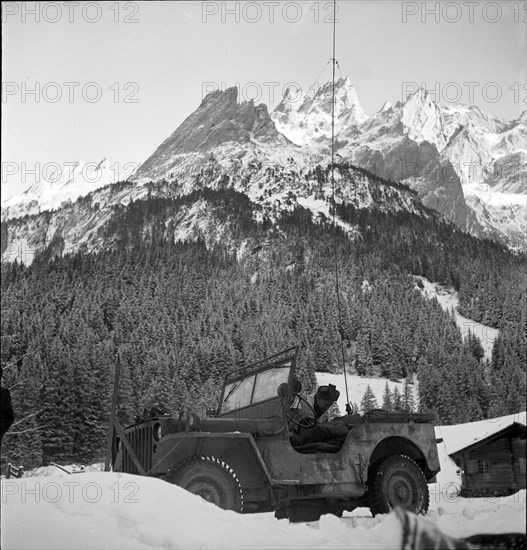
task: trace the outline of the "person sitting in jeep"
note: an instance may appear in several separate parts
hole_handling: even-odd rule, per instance
[[[327,386],[320,386],[317,391],[307,395],[300,394],[304,399],[297,397],[294,401],[291,407],[300,418],[306,420],[305,424],[326,424],[330,421],[329,410],[334,403],[338,400],[340,393],[332,383]]]
[[[320,386],[316,392],[308,395],[298,394],[291,406],[292,413],[290,417],[291,423],[291,430],[294,434],[291,438],[291,444],[295,447],[310,443],[345,437],[350,429],[345,424],[337,419],[332,419],[330,415],[330,410],[333,404],[338,400],[340,393],[332,383],[326,386]]]

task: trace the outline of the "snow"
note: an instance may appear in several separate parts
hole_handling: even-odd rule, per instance
[[[94,548],[358,548],[395,547],[393,538],[398,526],[393,518],[385,518],[381,521],[370,520],[370,525],[359,525],[350,532],[350,526],[333,516],[324,516],[316,526],[306,524],[290,525],[287,520],[277,521],[272,514],[252,515],[239,515],[230,511],[224,511],[178,487],[157,479],[112,473],[92,473],[74,476],[50,478],[46,477],[4,481],[2,485],[3,504],[2,523],[2,545],[4,549],[59,548],[77,549]],[[27,527],[31,517],[31,528]]]
[[[480,339],[486,359],[491,359],[493,344],[498,334],[498,330],[487,326],[462,316],[458,313],[457,308],[459,304],[459,297],[457,292],[453,290],[431,282],[423,277],[415,276],[417,280],[421,281],[424,287],[422,291],[425,296],[431,299],[436,298],[443,310],[450,312],[454,311],[456,322],[461,331],[462,336],[466,338],[470,332]]]
[[[295,144],[304,146],[308,145],[316,149],[320,146],[321,140],[327,142],[331,134],[331,124],[332,82],[328,82],[314,93],[313,97],[303,94],[295,97],[295,101],[291,101],[289,88],[287,89],[281,102],[271,114],[277,130]],[[338,79],[335,83],[335,130],[337,134],[341,128],[352,125],[360,125],[369,119],[361,107],[358,95],[349,77]]]
[[[178,487],[157,479],[123,474],[99,472],[81,474],[34,477],[2,481],[2,546],[5,550],[12,549],[60,548],[69,549],[106,548],[313,548],[349,548],[356,549],[379,548],[400,548],[401,528],[394,514],[372,517],[367,509],[359,508],[340,519],[326,514],[319,521],[305,524],[289,524],[287,520],[276,520],[272,514],[240,515],[230,511],[224,511]],[[524,532],[525,490],[509,497],[488,499],[466,499],[455,496],[446,496],[432,489],[430,511],[426,517],[451,536],[464,537],[477,533],[502,532]]]
[[[328,220],[332,220],[332,215],[330,212],[329,204],[326,200],[316,199],[313,194],[308,197],[297,197],[297,203],[301,206],[309,210],[313,213],[313,219],[317,220],[319,215],[324,215]],[[336,217],[335,222],[351,239],[355,238],[359,233],[357,226],[354,226]]]
[[[527,207],[527,196],[522,193],[511,193],[496,191],[491,188],[488,184],[480,183],[469,183],[462,186],[465,197],[476,196],[487,205],[495,207],[520,206]]]
[[[28,214],[34,214],[43,211],[57,209],[64,203],[73,202],[80,197],[117,181],[124,181],[135,167],[133,163],[126,164],[121,168],[118,163],[111,163],[108,159],[104,158],[98,162],[80,160],[76,162],[52,163],[43,167],[42,174],[36,174],[37,181],[20,195],[11,196],[2,202],[2,218],[7,219]]]
[[[441,113],[439,106],[433,102],[428,92],[423,89],[419,89],[408,98],[402,110],[402,115],[401,120],[408,137],[418,143],[425,141],[435,144],[440,152],[446,146],[446,139],[443,133]]]

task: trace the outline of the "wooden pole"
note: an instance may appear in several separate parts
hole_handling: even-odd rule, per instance
[[[50,464],[69,474],[72,474],[72,472],[71,472],[65,468],[60,465],[57,464],[53,462],[50,462]]]
[[[117,418],[114,423],[115,430],[116,430],[125,448],[128,452],[130,457],[138,470],[140,475],[146,475],[146,471],[143,466],[130,444],[124,431]]]

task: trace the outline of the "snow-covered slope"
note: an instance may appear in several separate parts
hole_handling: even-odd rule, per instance
[[[113,239],[101,239],[100,230],[111,218],[117,206],[143,198],[147,195],[175,198],[205,189],[220,190],[230,189],[245,194],[254,205],[257,218],[275,219],[278,214],[299,205],[311,211],[316,220],[329,218],[332,189],[326,156],[318,152],[311,152],[292,143],[277,131],[264,106],[248,102],[238,103],[236,88],[222,92],[213,92],[206,97],[196,111],[170,136],[157,149],[126,182],[110,185],[92,192],[85,198],[47,215],[9,220],[3,229],[4,258],[30,263],[35,253],[45,248],[54,240],[63,240],[62,251],[75,252],[81,247],[87,252],[112,247]],[[388,184],[351,166],[339,166],[335,171],[335,198],[337,202],[346,202],[358,208],[369,208],[392,212],[407,211],[429,218],[431,214],[422,204],[416,193],[403,186]],[[176,240],[197,237],[209,225],[212,240],[218,240],[226,235],[224,228],[208,215],[206,205],[183,211],[173,225],[177,225],[172,238]],[[356,237],[356,229],[337,219],[337,223],[352,237]],[[341,100],[347,105],[349,97],[344,93]]]
[[[479,338],[485,354],[485,358],[490,360],[492,356],[492,350],[494,343],[499,331],[493,328],[464,317],[458,313],[457,308],[459,304],[459,300],[458,293],[452,289],[446,288],[438,284],[432,283],[423,277],[418,276],[414,277],[421,282],[422,288],[416,285],[416,288],[422,291],[423,295],[430,299],[436,299],[444,311],[453,312],[458,326],[463,337],[467,338],[469,333],[471,333]]]
[[[58,164],[43,172],[42,177],[35,183],[20,195],[11,196],[2,202],[2,221],[27,215],[33,215],[45,211],[57,209],[71,203],[95,190],[120,180],[124,180],[131,175],[133,166],[123,166],[119,173],[119,165],[104,158],[99,162],[83,161],[71,163]]]
[[[213,92],[205,97],[196,110],[154,152],[128,179],[127,184],[114,187],[115,171],[107,160],[97,163],[79,163],[72,172],[64,170],[60,177],[34,185],[21,196],[8,199],[2,206],[2,220],[9,223],[2,227],[3,254],[26,263],[57,236],[63,239],[66,250],[93,250],[112,244],[97,242],[97,231],[111,218],[113,206],[146,196],[145,183],[154,182],[150,190],[153,195],[183,196],[204,188],[236,190],[245,194],[266,213],[279,212],[299,204],[317,214],[328,214],[331,191],[326,168],[330,160],[329,137],[331,133],[332,85],[327,83],[312,98],[304,97],[292,102],[291,91],[270,116],[265,105],[238,101],[237,88]],[[402,181],[417,191],[414,195],[400,186],[372,185],[372,180],[352,167],[336,173],[337,200],[351,203],[362,208],[380,208],[389,211],[407,210],[426,215],[421,203],[440,212],[459,227],[480,237],[489,236],[521,250],[527,247],[525,192],[526,154],[523,139],[525,135],[525,115],[507,124],[474,108],[436,106],[427,91],[418,90],[403,103],[386,104],[376,113],[366,117],[351,81],[347,78],[335,82],[335,99],[337,162],[356,164],[387,180]],[[481,180],[470,180],[464,161],[483,165]],[[52,208],[58,210],[50,216],[22,218]],[[70,202],[90,194],[83,204]],[[355,229],[342,226],[351,236]]]

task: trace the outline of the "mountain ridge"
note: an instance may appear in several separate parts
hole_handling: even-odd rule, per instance
[[[521,139],[525,131],[524,113],[517,119],[506,123],[473,107],[438,107],[426,90],[419,89],[408,97],[406,102],[383,106],[378,112],[368,117],[363,111],[356,91],[348,77],[335,82],[336,148],[339,161],[362,168],[388,181],[400,181],[417,192],[425,206],[435,209],[463,230],[481,238],[491,238],[514,248],[526,249],[527,239],[522,224],[524,204],[516,199],[523,193],[522,176],[527,169],[526,154],[521,148]],[[239,102],[237,87],[210,93],[170,136],[165,139],[128,179],[131,201],[145,195],[144,184],[169,182],[180,196],[205,187],[234,189],[269,207],[270,203],[285,204],[284,197],[330,201],[328,192],[317,191],[308,174],[318,166],[325,166],[329,158],[332,86],[327,82],[312,97],[303,96],[292,102],[292,92],[287,88],[283,100],[270,115],[265,104],[255,105],[253,101]],[[32,200],[29,190],[22,203],[3,203],[2,220],[7,222],[24,214],[40,212],[45,206]],[[105,186],[97,201],[101,205],[129,199]],[[483,166],[484,183],[474,183],[474,165]],[[353,182],[349,181],[341,200],[351,200]],[[494,196],[501,200],[498,207],[489,203]],[[63,204],[65,217],[70,205],[66,200]],[[304,143],[300,145],[294,142],[302,134]],[[485,186],[492,187],[492,193],[486,191]]]

